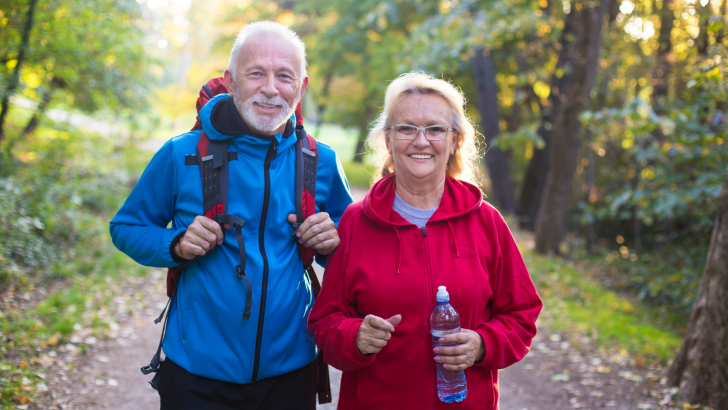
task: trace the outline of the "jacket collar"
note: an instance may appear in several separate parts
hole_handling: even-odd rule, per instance
[[[482,193],[479,188],[469,183],[447,177],[443,196],[439,206],[428,222],[435,222],[448,219],[475,212],[482,205]],[[367,194],[363,202],[364,212],[371,220],[383,226],[396,227],[413,225],[392,210],[397,179],[393,176],[388,176],[375,183]]]
[[[239,151],[256,159],[263,160],[272,141],[276,140],[278,144],[278,153],[294,145],[296,141],[295,136],[290,138],[294,133],[295,115],[287,122],[284,132],[272,135],[262,135],[253,132],[243,120],[237,110],[232,99],[229,94],[219,94],[208,101],[199,112],[199,116],[203,130],[210,140],[222,140],[229,139],[231,145],[235,146]]]

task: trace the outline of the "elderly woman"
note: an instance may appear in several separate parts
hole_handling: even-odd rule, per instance
[[[326,362],[343,371],[338,409],[496,409],[498,405],[498,371],[524,358],[536,333],[536,320],[542,305],[517,247],[503,217],[484,200],[474,181],[476,152],[474,128],[464,114],[464,96],[448,82],[420,73],[409,73],[393,81],[387,89],[384,108],[368,139],[380,160],[382,178],[374,184],[363,201],[348,206],[338,226],[341,244],[328,263],[322,290],[309,316],[309,326]],[[445,336],[444,343],[453,346],[433,348],[429,320],[436,304],[435,297],[438,286],[447,286],[451,303],[460,315],[462,332]],[[443,403],[438,399],[436,362],[451,371],[464,370],[468,387],[468,396],[459,403]]]

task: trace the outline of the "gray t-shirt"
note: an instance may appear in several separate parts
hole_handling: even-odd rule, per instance
[[[438,208],[438,207],[427,209],[421,209],[410,205],[400,198],[396,192],[393,204],[393,210],[400,214],[404,219],[420,228],[423,228],[427,222]]]

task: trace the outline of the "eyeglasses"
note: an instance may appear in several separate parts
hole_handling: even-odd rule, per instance
[[[398,124],[387,128],[395,131],[395,138],[403,140],[414,140],[419,134],[420,130],[422,130],[426,139],[432,141],[440,141],[446,138],[450,130],[454,129],[445,125],[434,125],[426,127],[418,127],[407,124]]]

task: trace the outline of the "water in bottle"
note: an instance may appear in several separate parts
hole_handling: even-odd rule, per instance
[[[440,286],[436,296],[437,304],[430,318],[433,347],[442,346],[451,346],[455,344],[444,344],[439,342],[440,338],[448,334],[461,332],[459,315],[449,303],[449,295],[445,286]],[[459,402],[466,398],[467,394],[467,386],[464,371],[451,371],[444,368],[442,364],[437,363],[437,382],[438,396],[441,401],[446,403]]]

